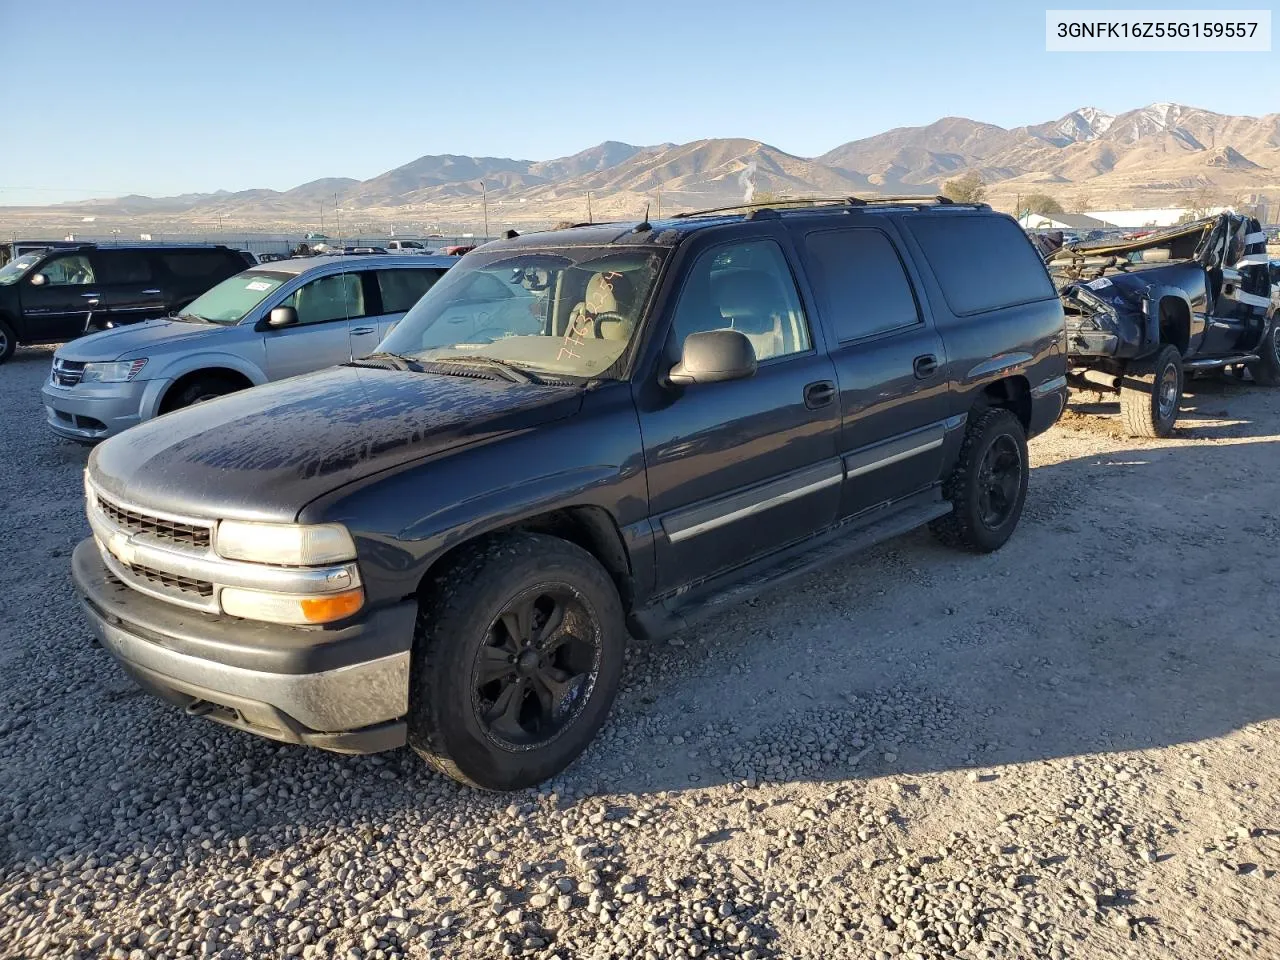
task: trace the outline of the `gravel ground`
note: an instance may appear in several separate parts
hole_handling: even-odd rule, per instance
[[[85,532],[79,479],[86,451],[45,433],[37,400],[50,352],[24,349],[0,370],[0,397],[10,417],[0,438],[0,482],[8,497],[0,534],[0,852],[0,957],[461,957],[616,958],[1267,957],[1280,957],[1280,683],[1276,474],[1280,466],[1280,392],[1200,383],[1176,440],[1138,443],[1119,434],[1114,406],[1079,407],[1032,447],[1035,468],[1023,524],[1007,548],[987,558],[953,554],[919,531],[725,614],[702,629],[632,651],[618,705],[604,735],[569,772],[544,788],[506,796],[469,791],[428,772],[408,753],[352,759],[271,743],[192,719],[137,692],[105,653],[92,646],[72,598],[67,556]]]

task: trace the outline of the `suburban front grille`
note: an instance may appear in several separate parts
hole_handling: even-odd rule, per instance
[[[53,361],[52,380],[58,385],[68,387],[78,385],[83,375],[85,363],[58,358]]]
[[[99,510],[116,525],[132,533],[145,533],[165,541],[206,550],[211,544],[212,527],[180,522],[126,508],[107,500],[100,494],[95,494]]]
[[[136,564],[128,564],[127,568],[133,574],[161,587],[207,598],[212,597],[214,586],[211,582],[198,580],[167,573],[150,567]]]

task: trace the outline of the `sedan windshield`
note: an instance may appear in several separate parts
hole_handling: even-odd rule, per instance
[[[0,267],[0,285],[12,285],[43,256],[43,252],[21,256]]]
[[[228,325],[239,323],[245,316],[282,285],[292,278],[293,274],[253,270],[248,270],[221,282],[204,293],[180,312],[179,316]]]
[[[639,328],[646,305],[667,252],[656,248],[563,247],[554,249],[523,251],[504,249],[470,254],[423,296],[378,348],[382,352],[430,360],[486,358],[539,373],[587,378],[601,377],[622,355]]]

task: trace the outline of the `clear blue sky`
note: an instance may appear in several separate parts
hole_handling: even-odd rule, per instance
[[[957,114],[1010,127],[1054,118],[1085,104],[1115,112],[1168,100],[1228,113],[1256,115],[1280,110],[1280,58],[1275,54],[1048,54],[1044,49],[1044,8],[1108,6],[1102,2],[1036,4],[1025,0],[865,3],[842,0],[598,0],[307,2],[145,2],[141,0],[0,0],[0,72],[7,90],[0,136],[0,204],[41,203],[135,192],[153,195],[257,187],[285,189],[322,176],[370,177],[424,154],[451,153],[549,160],[612,138],[640,144],[729,136],[758,138],[791,153],[809,156],[883,130]],[[1161,0],[1158,7],[1215,7],[1221,4]],[[1112,7],[1156,7],[1133,0]]]

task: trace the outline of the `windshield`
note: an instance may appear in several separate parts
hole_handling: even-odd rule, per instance
[[[190,317],[222,324],[236,324],[283,284],[292,278],[294,274],[252,270],[248,270],[221,282],[204,293],[180,312],[179,316]]]
[[[43,252],[25,255],[15,259],[0,268],[0,285],[10,285],[14,283],[43,256]]]
[[[553,250],[476,252],[445,274],[409,311],[380,346],[378,351],[435,360],[471,357],[495,359],[543,373],[589,378],[601,376],[623,353],[639,327],[643,311],[668,251],[651,248],[566,247]]]

